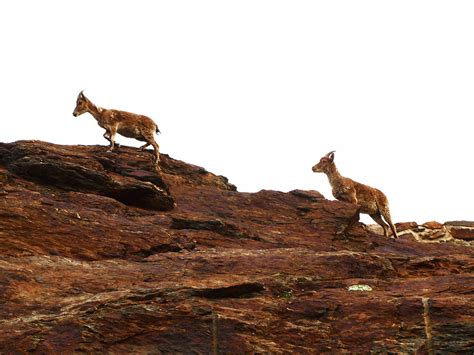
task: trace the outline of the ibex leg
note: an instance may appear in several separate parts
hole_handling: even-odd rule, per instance
[[[381,214],[378,212],[374,214],[370,214],[370,216],[375,222],[381,226],[382,226],[384,232],[384,236],[387,236],[387,225],[382,218]]]

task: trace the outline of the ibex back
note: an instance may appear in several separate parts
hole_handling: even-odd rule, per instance
[[[88,112],[96,119],[99,126],[105,129],[104,138],[110,142],[109,152],[113,150],[115,146],[115,137],[116,133],[129,138],[133,138],[147,143],[138,149],[143,150],[148,146],[152,145],[154,149],[154,161],[157,168],[160,159],[159,152],[159,145],[155,142],[154,134],[160,132],[155,122],[150,118],[146,116],[118,110],[101,108],[92,103],[81,91],[77,98],[76,107],[73,114],[76,117],[84,113]]]
[[[396,229],[391,220],[390,212],[387,197],[379,190],[352,180],[352,179],[344,177],[339,173],[334,162],[334,150],[321,158],[319,163],[312,167],[313,172],[321,172],[327,175],[332,188],[332,192],[334,196],[338,200],[356,204],[359,208],[359,212],[368,214],[373,218],[375,222],[382,226],[385,236],[387,236],[387,222],[393,234],[394,238],[398,237]]]

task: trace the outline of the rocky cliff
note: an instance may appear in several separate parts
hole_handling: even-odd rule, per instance
[[[350,204],[328,200],[316,191],[239,193],[225,178],[163,155],[161,173],[154,173],[150,153],[124,147],[108,154],[103,146],[62,146],[36,141],[21,141],[9,144],[0,144],[0,353],[70,353],[74,352],[125,353],[156,353],[331,352],[438,352],[472,353],[474,346],[474,262],[473,253],[474,223],[466,222],[397,224],[402,236],[397,240],[384,238],[377,229],[359,224],[356,208]]]

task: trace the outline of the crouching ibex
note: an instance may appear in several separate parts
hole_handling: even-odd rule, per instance
[[[391,220],[388,201],[386,196],[379,190],[352,180],[352,179],[344,177],[339,173],[334,162],[334,150],[321,158],[319,163],[312,167],[313,172],[321,172],[327,175],[331,186],[333,195],[338,200],[356,204],[359,208],[359,212],[368,214],[383,228],[385,237],[387,234],[387,226],[385,222],[387,222],[393,234],[394,238],[398,237],[396,229]]]
[[[143,150],[148,146],[152,145],[154,149],[154,159],[155,165],[158,169],[158,163],[160,159],[159,152],[159,147],[154,138],[154,134],[160,132],[155,122],[150,118],[146,116],[112,109],[105,109],[97,106],[90,101],[81,91],[77,98],[76,107],[73,114],[76,117],[84,113],[89,112],[97,121],[99,125],[106,130],[103,136],[110,142],[109,152],[113,150],[115,145],[115,137],[116,133],[129,138],[133,138],[147,143],[138,149]]]

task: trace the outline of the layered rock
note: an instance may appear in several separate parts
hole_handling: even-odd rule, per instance
[[[446,222],[445,225],[449,232],[453,237],[453,238],[460,239],[468,241],[474,241],[474,222],[464,221],[449,221],[451,222]]]
[[[400,235],[404,235],[413,236],[417,241],[438,243],[439,242],[451,241],[460,242],[465,241],[467,242],[474,241],[474,222],[464,221],[452,221],[441,223],[434,221],[430,221],[419,225],[415,222],[398,223],[396,226]],[[377,233],[382,233],[382,228],[377,225],[370,225],[367,229]]]
[[[430,318],[434,349],[439,353],[468,352],[474,348],[474,315],[473,300],[474,262],[469,237],[457,242],[454,235],[469,236],[473,226],[466,222],[438,224],[398,224],[401,235],[398,240],[386,238],[359,223],[356,206],[338,201],[329,201],[315,191],[239,193],[224,177],[162,155],[162,171],[158,175],[153,169],[150,153],[123,147],[112,153],[105,153],[105,147],[63,146],[27,141],[0,145],[0,338],[0,353],[28,352],[49,353],[158,353],[162,352],[197,353],[289,352],[310,353],[427,352],[425,318]],[[450,233],[441,243],[423,243],[420,235],[428,231]],[[428,311],[424,308],[422,299],[428,300]]]
[[[57,188],[63,191],[74,191],[105,196],[112,198],[125,204],[155,210],[169,210],[173,208],[174,202],[161,176],[141,170],[127,164],[129,160],[133,165],[133,159],[128,160],[117,159],[117,153],[105,153],[103,148],[88,150],[86,154],[80,149],[59,147],[54,145],[40,142],[23,142],[19,144],[0,144],[0,157],[2,165],[11,173],[30,181],[44,185]],[[128,151],[133,157],[133,152]]]

